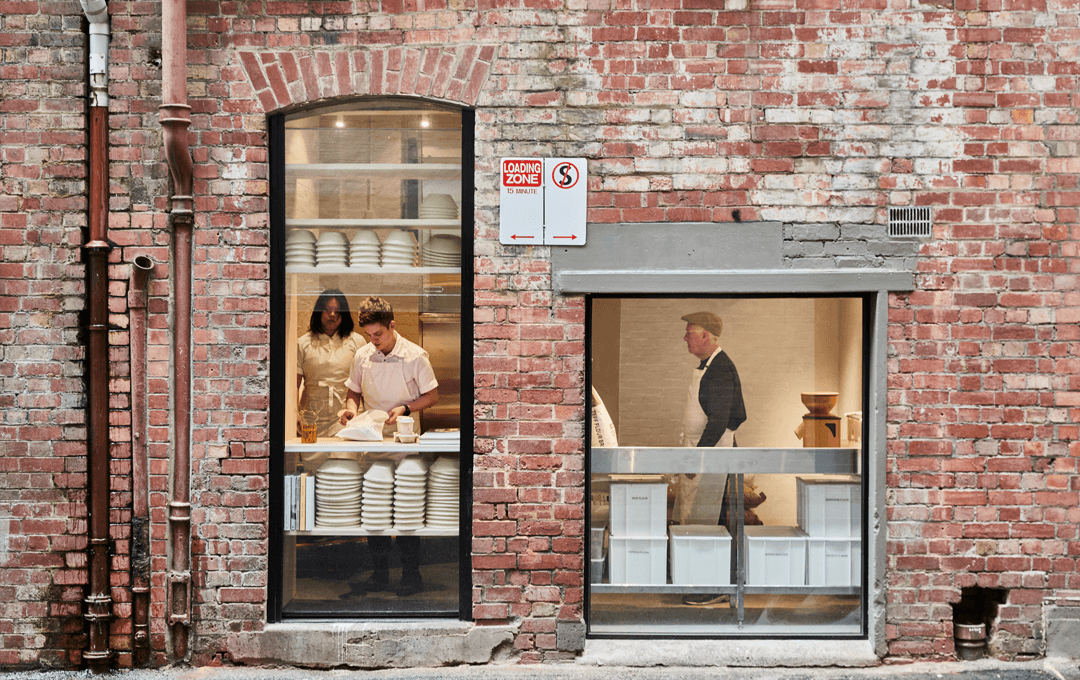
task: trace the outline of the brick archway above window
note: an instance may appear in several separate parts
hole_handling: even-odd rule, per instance
[[[470,45],[451,47],[398,47],[322,50],[301,52],[281,51],[240,52],[240,58],[249,81],[266,114],[291,106],[338,97],[362,95],[401,95],[433,98],[471,106],[475,104],[490,73],[496,50],[494,45]]]

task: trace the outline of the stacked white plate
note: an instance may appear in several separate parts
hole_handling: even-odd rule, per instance
[[[361,508],[361,467],[357,461],[346,459],[329,459],[315,472],[315,483],[316,527],[353,527],[359,525]]]
[[[437,234],[430,237],[423,246],[421,253],[423,266],[430,267],[461,267],[461,237],[448,234]]]
[[[349,246],[349,267],[376,267],[380,266],[381,248],[381,243],[378,236],[374,231],[362,229],[351,239]]]
[[[420,206],[418,215],[420,219],[458,219],[458,206],[452,197],[448,194],[434,193],[426,196]]]
[[[316,266],[321,267],[345,267],[348,263],[349,244],[344,234],[334,231],[329,231],[321,233],[316,242],[315,254]]]
[[[427,464],[418,456],[408,456],[398,464],[395,474],[394,495],[394,529],[408,531],[424,528]]]
[[[290,267],[315,267],[316,237],[312,232],[304,229],[298,229],[289,232],[286,242],[286,265]]]
[[[417,242],[410,232],[400,230],[390,231],[383,240],[381,261],[383,266],[399,266],[410,267],[415,266],[417,251]]]
[[[426,524],[428,528],[457,529],[459,521],[459,483],[460,475],[458,459],[448,457],[439,457],[428,469]]]
[[[363,529],[371,531],[389,530],[392,526],[394,486],[394,470],[393,463],[386,461],[376,461],[363,475],[363,494],[361,512],[361,525]]]

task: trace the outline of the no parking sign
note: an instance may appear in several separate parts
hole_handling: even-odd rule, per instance
[[[587,161],[583,158],[503,158],[500,164],[500,242],[504,244],[539,244],[573,246],[584,246],[586,241]]]

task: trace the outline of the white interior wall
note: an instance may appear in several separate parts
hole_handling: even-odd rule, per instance
[[[697,311],[709,311],[721,317],[724,327],[719,343],[736,365],[742,384],[748,419],[737,431],[737,444],[746,447],[801,447],[801,442],[794,433],[806,411],[799,396],[806,391],[841,391],[840,404],[861,404],[861,356],[852,358],[853,348],[861,353],[861,339],[851,314],[862,312],[857,301],[785,298],[753,299],[679,299],[642,298],[621,300],[622,347],[619,358],[619,446],[678,446],[688,386],[698,360],[688,353],[683,337],[686,323],[679,317]],[[755,511],[766,524],[795,525],[795,479],[789,475],[756,475],[754,481],[769,499]],[[593,346],[594,363],[613,360],[603,356],[603,347]]]

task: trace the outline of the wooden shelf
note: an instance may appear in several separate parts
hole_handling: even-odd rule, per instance
[[[381,228],[428,229],[456,229],[461,227],[461,219],[420,219],[386,218],[355,219],[341,218],[294,218],[286,220],[286,228],[333,229],[358,228],[375,229]]]
[[[298,438],[293,438],[285,440],[285,452],[294,453],[322,453],[326,452],[371,453],[450,453],[457,454],[460,450],[460,439],[432,441],[426,441],[419,440],[412,444],[397,443],[387,440],[380,442],[354,441],[334,437],[320,438],[315,444],[302,444]]]
[[[431,528],[426,528],[410,531],[387,530],[383,531],[370,531],[355,527],[343,527],[339,528],[329,527],[318,527],[310,531],[286,531],[284,535],[302,537],[333,536],[356,536],[360,537],[373,536],[408,536],[431,537],[449,537],[458,536],[459,532],[457,529]]]
[[[413,276],[459,274],[461,270],[455,267],[428,267],[382,266],[333,267],[329,266],[303,267],[286,265],[286,275],[327,275],[362,274],[415,275]]]

